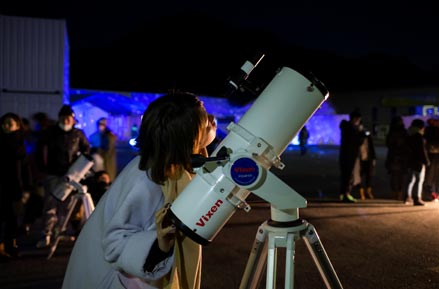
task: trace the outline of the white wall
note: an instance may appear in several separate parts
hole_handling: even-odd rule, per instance
[[[36,18],[16,17],[0,15],[0,114],[2,115],[7,112],[13,112],[28,118],[36,112],[46,112],[51,118],[56,118],[58,111],[67,98],[66,91],[68,91],[68,45],[66,29],[66,24],[64,20],[41,19]]]

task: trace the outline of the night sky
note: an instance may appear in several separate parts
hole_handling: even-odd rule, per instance
[[[208,95],[221,95],[227,78],[238,70],[244,61],[252,57],[259,51],[267,55],[254,74],[253,82],[263,82],[277,67],[288,66],[294,69],[311,71],[331,90],[360,90],[431,85],[436,83],[439,70],[437,23],[433,2],[421,1],[406,3],[395,1],[381,1],[375,4],[369,1],[290,1],[286,3],[243,1],[219,1],[215,5],[206,1],[124,1],[117,4],[110,4],[99,1],[34,1],[29,3],[22,1],[4,1],[0,6],[0,14],[65,19],[71,48],[71,86],[77,88],[156,92],[171,89],[182,89]]]

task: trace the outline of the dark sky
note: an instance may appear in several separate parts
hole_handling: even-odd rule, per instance
[[[2,14],[66,19],[71,51],[71,83],[74,87],[103,89],[152,91],[176,88],[193,90],[199,93],[214,94],[220,91],[226,78],[238,69],[246,59],[253,56],[256,50],[267,54],[266,60],[269,65],[261,70],[284,65],[310,70],[331,89],[372,89],[386,86],[423,85],[434,83],[439,69],[437,21],[432,1],[380,1],[376,3],[368,1],[286,1],[282,4],[271,1],[219,1],[215,4],[205,1],[119,1],[116,5],[98,1],[40,1],[26,2],[18,0],[0,4]]]

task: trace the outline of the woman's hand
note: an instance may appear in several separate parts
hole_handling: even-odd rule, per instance
[[[166,224],[166,222],[163,222],[170,205],[171,204],[167,204],[155,214],[155,219],[157,230],[157,235],[158,245],[161,251],[167,253],[171,250],[174,245],[175,241],[175,236],[176,230],[175,225],[171,224],[171,225]]]

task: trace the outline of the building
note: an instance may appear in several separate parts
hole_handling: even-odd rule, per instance
[[[68,103],[69,80],[69,46],[65,20],[59,20],[17,17],[0,15],[0,114],[2,115],[7,112],[13,112],[30,119],[35,112],[45,112],[52,118],[56,118],[58,111],[63,103]]]

